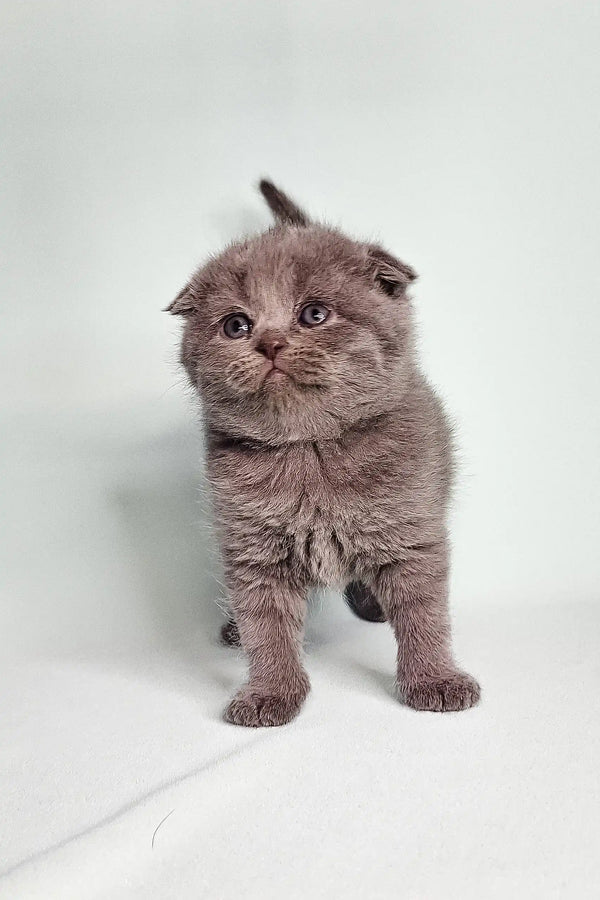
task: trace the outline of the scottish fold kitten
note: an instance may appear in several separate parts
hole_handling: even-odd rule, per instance
[[[275,217],[276,225],[265,233],[230,246],[199,269],[167,309],[184,320],[181,359],[190,381],[202,399],[207,433],[207,459],[232,615],[222,634],[229,643],[240,643],[249,660],[249,679],[231,701],[224,716],[231,722],[251,727],[286,724],[297,714],[310,688],[301,650],[307,591],[314,585],[346,585],[347,602],[364,618],[389,621],[397,640],[397,679],[400,698],[414,709],[443,711],[468,709],[479,700],[478,682],[457,667],[451,651],[448,599],[449,552],[446,522],[453,467],[451,437],[441,403],[421,373],[416,360],[411,304],[407,290],[416,277],[413,269],[377,245],[354,240],[334,229],[311,221],[294,202],[267,180],[259,186]]]

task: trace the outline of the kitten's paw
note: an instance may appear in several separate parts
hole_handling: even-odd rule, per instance
[[[372,591],[359,581],[353,581],[346,586],[344,593],[344,598],[351,609],[361,619],[372,622],[385,622],[385,615],[380,604]]]
[[[415,709],[441,712],[464,710],[476,705],[480,698],[480,687],[477,681],[468,674],[461,672],[457,672],[449,676],[437,678],[430,678],[413,685],[401,687],[401,697],[407,705]]]
[[[238,629],[236,623],[230,620],[223,624],[220,634],[221,642],[228,646],[240,646],[240,638]]]
[[[267,727],[283,725],[291,721],[298,713],[306,696],[305,692],[293,694],[262,694],[246,688],[239,691],[234,697],[225,711],[224,719],[233,724],[249,727]]]

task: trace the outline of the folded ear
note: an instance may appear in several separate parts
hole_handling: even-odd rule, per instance
[[[190,281],[179,293],[175,298],[163,311],[168,312],[174,315],[188,315],[192,313],[196,307],[196,303],[197,297]]]
[[[412,267],[396,258],[379,246],[374,245],[369,247],[368,254],[371,274],[378,288],[387,295],[393,297],[399,297],[403,295],[409,284],[419,277]]]

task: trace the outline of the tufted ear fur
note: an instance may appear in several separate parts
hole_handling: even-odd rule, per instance
[[[419,277],[412,267],[396,258],[377,245],[372,245],[368,251],[369,266],[373,278],[378,288],[387,295],[393,297],[399,297],[404,294],[409,284]]]
[[[163,310],[174,315],[188,315],[192,313],[196,307],[198,298],[195,290],[190,281],[178,294],[175,299]]]

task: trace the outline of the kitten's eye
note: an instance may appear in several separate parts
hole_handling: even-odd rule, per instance
[[[226,318],[222,326],[224,334],[231,339],[236,339],[246,337],[251,333],[252,327],[252,323],[248,317],[240,313],[236,313]]]
[[[330,311],[327,307],[319,303],[309,303],[302,308],[299,315],[299,322],[308,327],[312,327],[324,323],[329,316]]]

